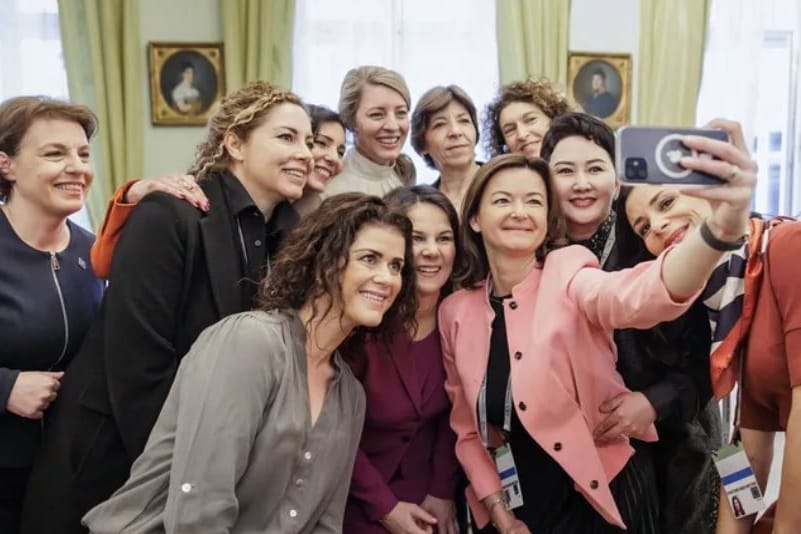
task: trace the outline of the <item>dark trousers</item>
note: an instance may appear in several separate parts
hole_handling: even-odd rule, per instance
[[[30,472],[30,468],[0,468],[0,533],[7,534],[17,534],[19,530],[19,522],[25,490]]]

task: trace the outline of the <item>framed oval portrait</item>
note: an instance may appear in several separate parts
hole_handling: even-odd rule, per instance
[[[578,105],[587,113],[603,120],[612,127],[622,126],[630,121],[630,109],[631,93],[630,88],[631,66],[631,56],[627,54],[619,54],[571,52],[569,56],[568,75],[568,96],[574,105]]]
[[[223,43],[176,43],[152,42],[148,44],[149,54],[151,105],[151,120],[154,125],[205,125],[215,106],[225,93],[225,84],[223,62]]]

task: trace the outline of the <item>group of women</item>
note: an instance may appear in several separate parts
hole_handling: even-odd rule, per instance
[[[87,107],[23,96],[0,104],[0,334],[0,530],[4,532],[390,532],[611,533],[791,531],[800,524],[801,448],[801,290],[793,281],[791,259],[801,253],[801,223],[749,219],[756,172],[737,123],[717,121],[731,142],[688,136],[685,145],[714,157],[685,157],[682,165],[720,177],[722,186],[688,190],[659,186],[620,187],[613,167],[614,136],[605,124],[572,108],[548,80],[528,80],[505,85],[487,108],[482,134],[493,158],[476,162],[479,123],[475,106],[464,90],[454,85],[428,90],[414,107],[402,75],[382,67],[362,66],[349,71],[342,84],[339,112],[303,104],[297,96],[265,82],[252,82],[222,99],[188,173],[132,181],[116,192],[97,240],[67,220],[80,208],[92,179],[88,141],[98,125]],[[728,394],[739,379],[741,438],[763,489],[770,469],[773,432],[785,431],[787,446],[776,513],[736,519],[720,489],[711,453],[722,444],[716,398]],[[441,175],[432,186],[415,185],[414,167],[401,150],[411,130],[411,146]],[[513,461],[516,481],[499,467]]]

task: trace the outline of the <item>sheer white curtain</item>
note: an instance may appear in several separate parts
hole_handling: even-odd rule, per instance
[[[320,104],[336,109],[341,81],[350,68],[366,64],[380,65],[399,71],[405,78],[412,94],[412,105],[428,89],[436,85],[457,84],[466,90],[480,111],[495,93],[498,83],[497,48],[495,37],[495,3],[484,0],[297,0],[293,55],[293,90],[309,103]],[[414,158],[419,183],[431,183],[436,177],[436,171],[427,168],[408,143],[403,151]],[[484,157],[479,142],[478,157]]]
[[[23,94],[41,94],[61,98],[67,98],[68,94],[67,82],[63,59],[60,35],[57,0],[0,0],[3,22],[0,26],[0,100]]]
[[[799,43],[801,36],[801,9],[797,0],[712,0],[711,4],[702,79],[697,110],[699,126],[716,117],[736,119],[743,124],[746,137],[760,168],[754,209],[769,214],[792,214],[801,210],[801,166],[798,113],[799,107],[798,74],[801,63]]]
[[[66,100],[69,96],[60,31],[58,11],[58,0],[0,0],[0,12],[2,16],[0,27],[0,102],[18,95],[45,95]],[[85,208],[70,218],[91,231],[91,225]]]

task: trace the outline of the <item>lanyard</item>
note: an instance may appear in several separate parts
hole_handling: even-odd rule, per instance
[[[480,432],[482,443],[485,448],[489,448],[488,422],[487,415],[486,388],[486,372],[479,392],[478,409]],[[511,374],[507,381],[506,393],[505,394],[503,430],[508,434],[511,430],[511,413],[512,409],[511,392]]]
[[[478,411],[479,427],[482,443],[485,448],[489,448],[489,441],[487,411],[486,393],[487,385],[487,373],[485,372],[479,392],[478,405]],[[511,431],[511,417],[512,405],[511,382],[511,365],[510,367],[510,373],[507,379],[504,407],[504,417],[503,430],[507,433]],[[488,301],[493,290],[493,286],[491,278],[487,285],[487,298]]]

